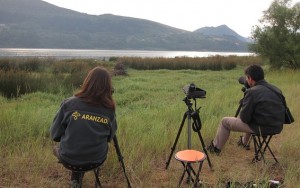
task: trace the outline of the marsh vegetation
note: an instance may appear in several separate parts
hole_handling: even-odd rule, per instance
[[[270,157],[265,165],[261,162],[252,164],[253,146],[249,152],[236,146],[240,133],[233,133],[220,156],[210,155],[214,168],[210,169],[206,161],[200,177],[206,187],[224,187],[224,183],[231,181],[243,183],[252,181],[258,183],[265,182],[271,179],[283,178],[285,187],[293,188],[300,179],[299,147],[300,143],[299,117],[300,111],[299,103],[300,77],[299,71],[283,70],[272,70],[262,63],[249,60],[240,64],[236,63],[233,68],[214,70],[210,69],[196,70],[192,68],[171,70],[167,68],[147,69],[140,70],[134,69],[124,62],[126,69],[126,75],[118,76],[113,76],[114,98],[117,104],[117,111],[118,129],[117,134],[127,171],[133,187],[176,187],[182,171],[182,165],[173,158],[167,170],[165,164],[178,131],[186,106],[182,100],[185,96],[182,89],[186,84],[193,83],[207,92],[206,99],[197,99],[197,107],[201,106],[200,115],[203,124],[201,132],[206,143],[210,142],[222,117],[227,116],[234,116],[239,102],[243,95],[238,79],[243,73],[243,68],[249,63],[260,63],[264,66],[266,73],[266,80],[278,86],[283,92],[295,119],[295,123],[291,125],[285,125],[281,134],[275,136],[270,145],[281,163],[274,165]],[[6,67],[10,67],[14,64],[16,68],[4,68],[2,59],[0,74],[0,88],[1,92],[0,101],[1,108],[0,113],[0,139],[1,151],[0,156],[2,160],[0,164],[0,186],[7,187],[67,187],[69,182],[69,173],[56,159],[52,153],[52,144],[49,135],[49,129],[55,114],[62,100],[72,95],[74,91],[78,89],[87,70],[96,65],[104,66],[114,74],[115,65],[121,61],[112,61],[106,62],[91,60],[77,60],[59,61],[54,59],[34,60],[6,60]],[[126,182],[112,143],[110,147],[108,158],[101,168],[100,177],[103,187],[126,187]],[[186,131],[182,131],[176,150],[186,149],[187,143]],[[92,173],[88,173],[84,179],[84,187],[93,187],[94,178]],[[192,133],[192,148],[199,150],[203,150],[196,134]],[[30,67],[23,68],[28,63]]]

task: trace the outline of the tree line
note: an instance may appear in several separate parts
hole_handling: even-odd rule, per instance
[[[269,8],[265,11],[263,16],[260,20],[261,26],[258,25],[254,26],[251,35],[255,42],[249,47],[251,51],[268,59],[270,65],[274,68],[279,68],[286,67],[294,69],[298,69],[300,66],[300,1],[291,6],[291,0],[276,0],[271,3]]]

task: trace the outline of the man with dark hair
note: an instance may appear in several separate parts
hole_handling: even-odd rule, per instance
[[[210,152],[218,154],[222,151],[221,150],[227,141],[229,137],[231,131],[237,132],[241,132],[246,133],[239,139],[238,145],[242,146],[248,149],[249,147],[248,143],[250,139],[251,133],[262,134],[277,134],[281,132],[283,128],[285,113],[285,108],[283,103],[280,97],[275,91],[281,94],[281,91],[277,87],[272,85],[265,81],[264,76],[264,72],[260,65],[251,65],[246,68],[244,72],[246,77],[246,81],[249,87],[244,94],[244,98],[242,102],[242,106],[239,117],[224,117],[219,125],[217,132],[215,137],[207,148]]]

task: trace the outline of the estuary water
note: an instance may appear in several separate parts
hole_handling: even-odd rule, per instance
[[[102,59],[106,59],[110,57],[141,57],[145,58],[150,57],[163,57],[167,58],[182,57],[184,56],[189,57],[206,57],[218,55],[225,56],[232,55],[241,56],[245,56],[254,55],[251,53],[223,52],[209,52],[187,51],[155,51],[133,50],[100,50],[78,49],[38,49],[16,48],[0,48],[0,57],[27,57],[50,58],[64,59],[77,58],[87,58]]]

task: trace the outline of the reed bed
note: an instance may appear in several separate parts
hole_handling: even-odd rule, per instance
[[[216,71],[225,70],[230,70],[236,68],[237,65],[247,65],[255,63],[256,64],[262,64],[262,59],[257,56],[248,56],[244,57],[236,56],[223,56],[215,55],[217,56],[203,57],[193,57],[195,58],[187,57],[163,58],[150,58],[128,57],[123,57],[118,59],[118,61],[126,65],[131,68],[139,70],[154,70],[161,69],[178,70],[182,69],[203,70],[212,70]]]
[[[90,59],[74,59],[56,60],[52,58],[41,59],[37,58],[6,58],[0,59],[0,94],[6,97],[18,97],[23,94],[35,92],[39,91],[52,93],[54,94],[61,93],[70,95],[74,90],[80,86],[86,74],[92,67],[99,66],[105,66],[111,71],[113,75],[117,75],[121,74],[126,75],[125,68],[130,68],[142,70],[155,70],[159,69],[180,70],[192,69],[193,70],[213,70],[217,71],[222,70],[230,70],[243,65],[254,63],[262,63],[261,58],[254,56],[238,57],[240,56],[230,56],[226,57],[222,56],[211,56],[213,57],[193,58],[186,57],[166,58],[144,58],[134,57],[110,58],[109,61],[105,61]]]
[[[106,66],[109,70],[113,69],[114,63],[101,61],[99,60],[85,59],[81,60],[77,59],[55,60],[51,58],[47,59],[29,58],[8,58],[10,59],[5,58],[0,60],[0,94],[6,97],[12,98],[21,96],[21,95],[39,91],[42,92],[46,92],[56,94],[60,93],[62,94],[71,95],[75,89],[79,87],[88,71],[92,68],[96,66]]]

